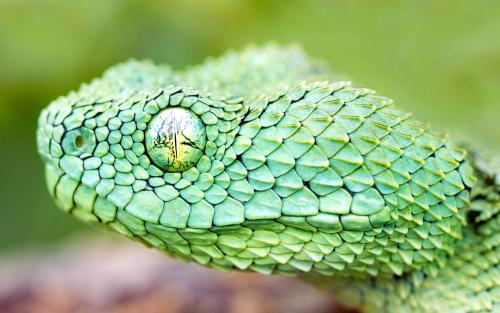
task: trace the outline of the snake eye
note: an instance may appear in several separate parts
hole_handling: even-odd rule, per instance
[[[181,108],[169,108],[162,111],[153,118],[149,124],[146,134],[146,149],[154,164],[165,171],[170,172],[182,172],[194,166],[202,155],[207,141],[206,137],[205,126],[199,117],[191,111]]]

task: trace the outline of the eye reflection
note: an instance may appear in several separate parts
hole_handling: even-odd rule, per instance
[[[191,111],[181,108],[168,108],[159,113],[153,118],[148,126],[146,137],[146,150],[156,166],[168,172],[181,172],[193,167],[203,154],[206,142],[206,135],[204,125],[199,117]]]

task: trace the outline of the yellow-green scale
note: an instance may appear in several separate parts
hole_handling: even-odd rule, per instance
[[[271,45],[226,55],[180,74],[152,64],[133,61],[108,70],[103,77],[54,102],[41,113],[37,135],[39,151],[46,164],[48,186],[58,205],[78,218],[115,230],[175,257],[224,270],[233,269],[304,276],[332,288],[338,276],[357,277],[350,285],[358,292],[387,292],[396,301],[400,286],[413,286],[416,277],[435,277],[449,270],[448,264],[462,259],[454,257],[469,249],[473,225],[467,227],[471,188],[477,187],[470,162],[464,150],[453,146],[442,133],[436,132],[393,106],[391,101],[367,89],[353,87],[347,82],[333,82],[334,76],[316,61],[312,61],[297,49]],[[371,277],[376,277],[377,283],[373,289],[364,289]],[[496,268],[496,261],[489,260],[486,269]],[[394,280],[394,276],[413,277],[411,283],[405,279]],[[395,302],[395,313],[404,308]],[[421,300],[418,292],[411,292],[411,296]],[[257,58],[262,62],[259,67],[253,63]]]

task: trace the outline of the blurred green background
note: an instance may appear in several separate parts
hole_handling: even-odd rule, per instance
[[[177,68],[201,62],[207,55],[218,55],[230,48],[241,48],[250,43],[264,43],[271,40],[283,43],[298,42],[312,55],[327,60],[335,70],[347,74],[363,84],[395,99],[400,106],[414,112],[419,119],[431,121],[436,128],[447,130],[494,151],[499,151],[500,143],[500,2],[496,1],[329,1],[232,1],[228,0],[159,2],[112,0],[63,1],[17,0],[0,0],[0,248],[27,247],[63,239],[74,231],[85,230],[84,226],[57,210],[46,191],[41,164],[35,149],[35,131],[38,112],[51,101],[98,75],[109,66],[129,58],[150,58],[156,61],[169,63]]]

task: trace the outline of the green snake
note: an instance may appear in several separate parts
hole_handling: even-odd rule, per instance
[[[444,133],[433,130],[370,89],[354,87],[348,81],[341,81],[321,62],[310,58],[297,47],[283,47],[274,44],[228,53],[183,71],[174,71],[168,66],[133,60],[108,69],[101,77],[54,101],[41,113],[37,133],[38,150],[44,162],[48,188],[58,207],[81,220],[112,230],[176,258],[225,271],[235,270],[296,276],[333,292],[339,301],[367,312],[500,312],[500,167],[495,159],[484,157],[453,144]]]

